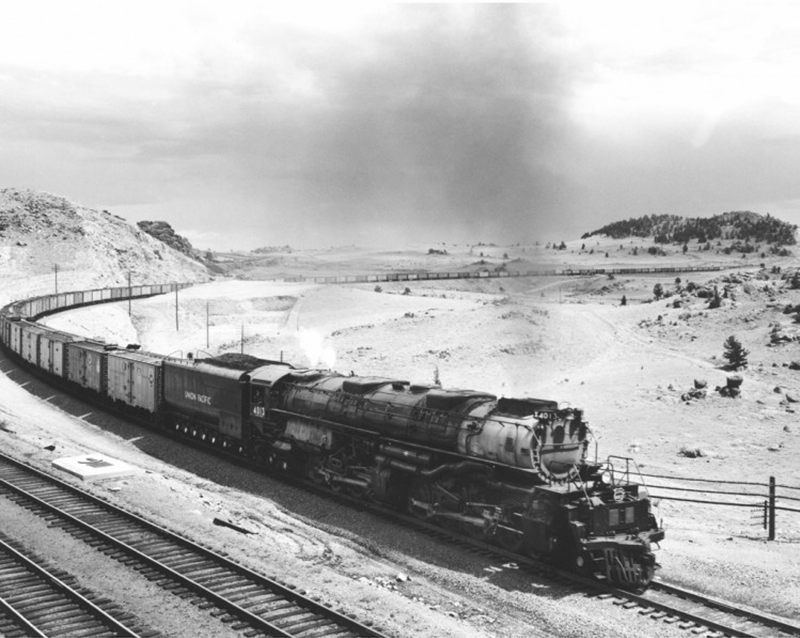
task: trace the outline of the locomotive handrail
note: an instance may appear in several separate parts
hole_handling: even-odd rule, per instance
[[[334,397],[340,392],[345,394],[359,397],[365,405],[363,412],[378,416],[385,416],[388,408],[396,406],[407,408],[406,404],[397,404],[390,401],[377,402],[372,399],[365,398],[358,394],[339,390],[333,390],[322,388],[304,386],[296,383],[287,383],[286,385],[300,389],[304,392],[313,393]],[[451,412],[436,408],[414,406],[412,410],[450,419],[464,416],[461,411]],[[526,417],[541,418],[545,415],[557,414],[571,409],[561,410],[549,410],[541,407]],[[490,416],[475,417],[476,421],[505,423],[499,415],[488,415]],[[426,422],[415,418],[414,423],[425,424]],[[485,402],[491,402],[487,395]],[[560,445],[552,443],[553,448]],[[517,424],[526,427],[530,427],[525,424]],[[387,384],[393,380],[387,379]]]
[[[311,420],[331,427],[354,432],[361,434],[368,435],[376,439],[380,439],[386,442],[436,453],[440,453],[441,449],[428,446],[424,444],[406,441],[384,436],[377,432],[372,430],[367,430],[317,416],[305,414],[278,408],[271,408],[270,412]],[[539,473],[532,469],[528,469],[508,464],[501,461],[494,460],[486,462],[488,465],[501,467],[532,475],[536,477]],[[466,460],[473,461],[477,458],[456,452],[449,452],[451,456],[458,457]]]

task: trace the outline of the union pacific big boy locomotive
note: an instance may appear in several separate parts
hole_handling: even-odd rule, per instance
[[[36,324],[38,317],[68,308],[130,297],[142,297],[172,291],[176,284],[63,293],[16,302],[0,310],[2,344],[22,361],[74,391],[119,406],[154,425],[231,453],[245,456],[276,472],[301,475],[336,490],[403,509],[416,516],[507,547],[513,551],[540,556],[627,588],[642,589],[651,582],[656,566],[652,545],[664,537],[642,483],[633,480],[633,461],[612,456],[603,464],[587,460],[590,432],[581,410],[561,407],[553,400],[498,398],[488,393],[412,384],[397,378],[346,376],[331,371],[297,368],[285,363],[233,356],[203,359],[176,359],[84,339]]]

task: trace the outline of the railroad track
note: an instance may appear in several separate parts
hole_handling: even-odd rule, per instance
[[[251,637],[256,635],[309,637],[322,636],[382,636],[378,630],[329,608],[276,581],[252,571],[218,554],[43,472],[0,454],[0,492],[19,505],[46,519],[51,527],[57,527],[142,574],[173,594],[191,598],[196,605],[229,624],[231,630]]]
[[[400,515],[404,524],[416,528],[437,538],[446,538],[451,546],[455,543],[469,550],[504,561],[530,573],[549,578],[584,592],[586,596],[604,600],[664,623],[673,624],[696,635],[717,638],[724,636],[761,638],[777,638],[793,636],[800,636],[800,627],[754,609],[750,609],[654,579],[645,592],[639,594],[609,586],[602,582],[560,569],[527,556],[521,555],[474,538],[449,531],[406,515]]]
[[[456,533],[445,531],[440,527],[402,515],[403,523],[438,538],[446,538],[451,546],[455,543],[473,552],[503,560],[527,572],[552,579],[584,592],[586,596],[604,600],[666,624],[673,624],[696,635],[717,638],[725,636],[763,638],[777,638],[793,636],[800,636],[800,627],[764,613],[657,580],[652,581],[648,589],[639,594],[609,586],[601,581],[587,578],[575,573],[562,570],[532,558],[515,553],[477,539]]]
[[[467,551],[498,560],[540,577],[545,577],[583,592],[587,596],[602,600],[648,617],[655,621],[677,626],[695,635],[711,638],[720,638],[724,636],[762,638],[781,638],[800,635],[800,625],[795,625],[774,616],[657,580],[652,581],[648,589],[640,594],[609,586],[604,582],[588,578],[486,542],[477,538],[444,528],[427,521],[377,505],[367,505],[342,493],[334,495],[344,501],[352,500],[359,509],[365,509],[446,543],[450,546],[457,545]]]
[[[800,627],[755,610],[746,608],[661,581],[654,581],[646,592],[638,596],[631,594],[626,596],[627,602],[621,604],[636,605],[640,613],[669,622],[678,622],[686,625],[687,629],[706,628],[709,636],[751,636],[767,638],[777,638],[781,636],[800,636]],[[702,610],[702,616],[697,612],[699,606]]]
[[[0,534],[0,635],[12,638],[16,636],[43,636],[92,635],[137,637],[153,635],[153,632],[144,631],[134,624],[116,617],[126,615],[121,613],[112,614],[99,603],[93,601],[43,565],[40,559],[26,553],[4,536]]]

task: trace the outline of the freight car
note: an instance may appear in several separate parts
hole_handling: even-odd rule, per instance
[[[653,547],[665,534],[654,518],[643,482],[633,481],[632,460],[611,457],[604,464],[587,459],[590,432],[581,410],[560,407],[557,402],[532,398],[512,399],[470,390],[449,390],[393,378],[345,376],[330,371],[299,369],[285,363],[236,356],[199,360],[170,358],[67,335],[30,320],[62,308],[173,291],[171,286],[144,286],[40,297],[11,304],[0,311],[0,333],[4,346],[25,364],[83,394],[124,409],[156,426],[234,454],[242,455],[276,472],[303,476],[338,491],[401,508],[416,516],[525,553],[542,556],[625,587],[639,589],[648,586],[656,568]]]

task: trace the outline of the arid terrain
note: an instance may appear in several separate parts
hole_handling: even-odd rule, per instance
[[[790,276],[800,264],[795,256],[767,259],[679,249],[663,256],[631,255],[631,247],[647,241],[594,238],[554,251],[544,246],[447,246],[447,254],[429,254],[425,248],[381,254],[354,247],[230,257],[220,261],[229,273],[180,292],[177,321],[173,295],[134,302],[129,317],[127,302],[72,311],[45,320],[50,325],[117,343],[140,343],[144,349],[165,354],[238,351],[297,364],[392,377],[488,391],[501,395],[545,397],[586,409],[601,455],[632,456],[646,474],[765,483],[771,475],[781,484],[800,487],[799,371],[790,366],[800,358],[800,325],[783,309],[800,303],[800,289],[791,289]],[[275,481],[232,466],[60,396],[3,359],[0,378],[0,445],[8,452],[45,468],[56,458],[91,450],[119,458],[141,469],[133,476],[94,483],[90,488],[190,536],[207,540],[248,564],[318,594],[325,602],[371,618],[390,635],[447,636],[662,636],[683,635],[679,630],[520,574],[516,569],[412,535],[359,512],[347,511]],[[668,533],[658,554],[662,578],[794,620],[800,619],[800,514],[778,513],[776,541],[768,542],[757,510],[658,500],[657,513]],[[494,268],[504,264],[506,269],[725,265],[717,272],[415,281],[374,284],[319,284],[281,281],[284,276]],[[723,340],[734,334],[749,352],[739,398],[728,398],[715,391],[732,372],[724,369]],[[1,302],[52,289],[52,273],[29,277],[3,270]],[[109,278],[89,268],[61,273],[64,289],[97,286]],[[210,523],[218,516],[257,533],[246,536]],[[60,554],[56,543],[49,542],[47,551],[80,572],[81,560]],[[707,382],[706,398],[686,398],[696,379]],[[718,287],[722,305],[712,309],[701,291]],[[2,526],[25,530],[26,516],[15,513]],[[95,566],[83,575],[91,587],[101,582]],[[654,285],[661,284],[665,296],[654,299]],[[199,630],[214,636],[214,627]]]

